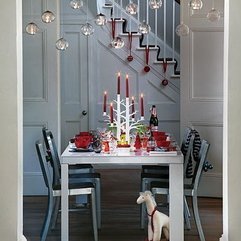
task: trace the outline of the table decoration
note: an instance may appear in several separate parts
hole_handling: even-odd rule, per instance
[[[141,123],[144,119],[144,96],[142,92],[140,99],[140,112],[141,116],[137,120],[136,115],[139,112],[135,108],[135,97],[133,96],[130,104],[129,93],[129,77],[126,73],[125,80],[125,99],[121,99],[120,87],[121,85],[121,74],[122,73],[118,72],[117,79],[117,95],[115,99],[110,103],[110,110],[108,115],[107,112],[107,91],[104,92],[103,112],[103,116],[106,118],[110,125],[110,128],[116,128],[116,139],[119,145],[130,144],[130,132],[135,129],[138,129]],[[123,143],[123,135],[125,138],[125,143]]]

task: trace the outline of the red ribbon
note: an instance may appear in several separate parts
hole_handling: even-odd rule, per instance
[[[145,49],[146,65],[144,68],[144,71],[147,72],[151,71],[150,70],[150,67],[148,66],[149,60],[149,50],[150,50],[149,46],[146,46]]]
[[[127,59],[130,63],[133,59],[133,56],[131,55],[132,43],[132,32],[128,32],[128,36],[129,44],[130,53],[128,57],[127,58]]]
[[[167,67],[167,61],[164,61],[163,59],[163,73],[166,73]]]
[[[112,37],[114,40],[115,36],[115,30],[116,24],[116,20],[112,18],[111,20],[112,30]]]
[[[146,45],[145,49],[146,59],[146,63],[148,66],[149,60],[149,46],[147,47]]]

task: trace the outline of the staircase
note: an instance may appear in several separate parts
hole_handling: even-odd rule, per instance
[[[125,45],[123,49],[126,53],[126,57],[122,56],[124,61],[130,54],[130,32],[132,35],[132,42],[131,55],[135,61],[136,60],[143,62],[143,66],[147,65],[146,56],[148,52],[146,47],[149,47],[149,57],[148,66],[150,67],[150,71],[156,72],[164,80],[168,80],[167,82],[161,81],[164,86],[172,82],[172,79],[179,80],[180,76],[179,63],[179,38],[175,33],[176,24],[179,24],[179,5],[175,0],[169,1],[164,0],[161,8],[156,10],[149,9],[148,1],[138,1],[139,7],[139,14],[133,16],[126,13],[125,7],[130,1],[102,1],[97,2],[97,11],[105,14],[108,20],[108,24],[105,28],[106,33],[110,36],[112,32],[111,25],[113,20],[115,20],[116,28],[115,35],[124,39]],[[152,31],[147,35],[138,33],[138,26],[144,18],[151,27]],[[167,15],[172,15],[168,19]],[[159,24],[163,21],[162,25]]]

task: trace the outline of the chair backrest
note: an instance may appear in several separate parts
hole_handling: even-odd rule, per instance
[[[193,130],[189,127],[188,126],[185,130],[184,136],[183,137],[181,145],[181,149],[182,153],[185,153],[185,149],[187,150],[189,145],[189,141],[191,137],[190,135],[192,131]]]
[[[198,159],[194,161],[195,163],[194,174],[193,172],[192,182],[193,188],[197,190],[198,186],[200,182],[201,176],[203,171],[205,160],[206,162],[208,152],[210,145],[206,140],[202,140],[201,145],[201,147],[199,153]]]
[[[47,151],[47,153],[50,159],[52,167],[53,167],[53,185],[57,185],[60,184],[59,182],[61,174],[60,173],[61,168],[60,163],[60,161],[57,149],[52,132],[47,129],[44,127],[42,130],[43,135],[45,144]]]
[[[46,157],[44,151],[42,143],[40,141],[36,141],[35,145],[36,147],[38,157],[42,172],[46,187],[50,190],[52,189],[52,179],[49,168]]]

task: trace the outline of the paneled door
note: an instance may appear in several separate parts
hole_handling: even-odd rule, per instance
[[[80,131],[85,131],[89,129],[88,120],[89,119],[88,96],[88,38],[81,33],[79,25],[63,25],[64,38],[68,40],[69,46],[66,51],[61,52],[61,151],[63,151],[67,144],[70,138]]]

